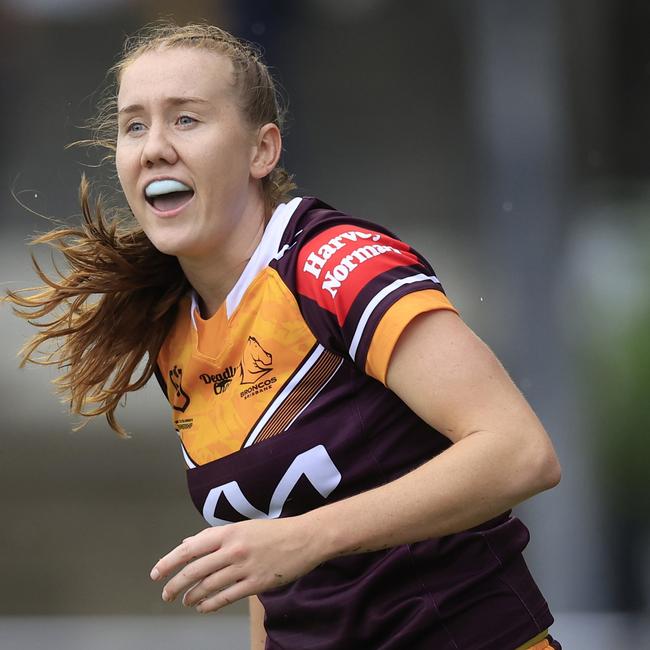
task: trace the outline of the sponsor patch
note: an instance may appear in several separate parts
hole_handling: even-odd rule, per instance
[[[257,382],[272,370],[272,354],[266,351],[255,337],[249,335],[244,351],[241,363],[241,384],[253,384]]]
[[[231,384],[233,379],[238,374],[238,368],[230,366],[224,370],[215,374],[203,373],[200,375],[200,379],[207,385],[212,384],[214,393],[215,395],[219,395],[225,392]]]
[[[321,233],[305,245],[300,252],[298,261],[297,288],[300,293],[315,300],[320,306],[337,315],[338,323],[342,325],[352,304],[360,291],[379,275],[395,267],[417,264],[419,260],[404,243],[386,235],[356,227],[343,225],[335,227]]]
[[[193,425],[193,418],[182,418],[184,419],[179,419],[175,421],[175,425],[178,433],[180,433],[185,430],[191,429]]]
[[[174,389],[174,395],[172,399],[172,405],[173,409],[180,412],[184,412],[190,404],[190,398],[183,388],[182,383],[183,372],[181,368],[175,365],[168,373],[169,379]]]

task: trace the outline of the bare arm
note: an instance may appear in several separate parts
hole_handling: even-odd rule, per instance
[[[428,312],[415,319],[406,329],[395,348],[388,370],[387,384],[414,412],[454,442],[451,447],[414,471],[386,485],[306,514],[315,530],[330,532],[328,557],[372,550],[458,532],[482,523],[541,491],[555,486],[560,481],[560,467],[551,443],[541,423],[491,351],[456,315],[450,312]],[[354,529],[345,526],[345,521],[355,521]]]
[[[466,530],[501,513],[529,497],[560,482],[560,466],[544,428],[496,358],[475,334],[453,313],[441,311],[422,314],[407,327],[394,350],[388,370],[387,384],[411,409],[454,443],[450,448],[401,478],[369,491],[295,517],[272,520],[253,520],[205,530],[182,543],[155,566],[159,578],[180,570],[166,585],[162,598],[172,601],[180,592],[191,587],[183,601],[203,612],[216,610],[240,598],[289,583],[328,559],[352,553],[376,550]]]
[[[250,637],[251,641],[250,646],[251,650],[264,650],[266,641],[266,632],[264,626],[264,609],[259,599],[255,596],[249,596],[249,603],[250,629]]]

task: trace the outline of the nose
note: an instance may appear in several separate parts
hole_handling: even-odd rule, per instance
[[[141,154],[141,164],[143,167],[150,168],[160,163],[172,165],[177,161],[178,157],[177,153],[172,143],[169,138],[164,126],[151,125],[146,135]]]

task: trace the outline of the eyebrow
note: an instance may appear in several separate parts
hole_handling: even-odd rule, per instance
[[[208,101],[199,97],[170,97],[165,100],[165,104],[172,106],[180,106],[188,104],[208,104]],[[131,104],[122,108],[118,112],[119,115],[130,114],[144,110],[144,106],[140,104]]]

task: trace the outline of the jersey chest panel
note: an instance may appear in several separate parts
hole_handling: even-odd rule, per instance
[[[237,309],[228,320],[219,324],[205,321],[201,331],[203,336],[217,337],[218,341],[211,340],[208,345],[215,355],[204,354],[201,340],[189,314],[184,309],[160,356],[159,364],[163,377],[167,380],[168,396],[173,409],[173,420],[185,451],[194,464],[202,465],[236,452],[246,444],[252,431],[283,388],[299,368],[314,347],[315,339],[301,316],[297,303],[273,269],[267,268],[254,280]]]

